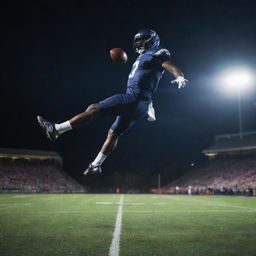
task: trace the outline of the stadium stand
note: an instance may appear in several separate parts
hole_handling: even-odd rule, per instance
[[[256,131],[252,131],[252,132],[229,134],[220,135],[216,135],[213,142],[207,149],[203,150],[203,154],[204,154],[210,158],[213,158],[217,156],[236,155],[245,155],[252,154],[256,155]]]
[[[228,134],[215,136],[214,141],[207,149],[203,150],[203,153],[210,158],[207,163],[200,167],[195,168],[180,178],[172,182],[163,188],[162,189],[161,193],[172,193],[187,194],[191,191],[192,194],[214,194],[245,195],[249,196],[256,195],[256,132],[248,132],[241,134]],[[151,192],[160,193],[156,189]]]
[[[72,193],[76,192],[77,193],[85,192],[85,189],[62,170],[62,158],[56,152],[46,151],[35,151],[19,149],[0,149],[0,192],[17,192],[32,193],[30,192],[39,193],[45,192],[60,193],[67,192]]]

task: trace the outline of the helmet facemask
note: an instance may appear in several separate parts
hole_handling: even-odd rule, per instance
[[[146,38],[144,37],[137,37],[137,38],[135,37],[133,45],[134,50],[138,53],[141,54],[146,50]]]
[[[160,42],[158,35],[154,32],[156,31],[151,30],[151,31],[145,34],[143,30],[141,34],[139,31],[139,33],[135,35],[133,42],[133,47],[136,52],[140,54],[141,54],[146,50],[154,46],[155,42],[155,40],[156,36],[158,40],[157,44],[159,45],[159,40]]]

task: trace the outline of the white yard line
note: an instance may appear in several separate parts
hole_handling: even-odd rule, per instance
[[[0,215],[12,214],[23,215],[43,214],[81,214],[83,215],[94,214],[98,213],[99,215],[99,211],[87,211],[89,212],[81,211],[70,211],[66,210],[60,211],[31,211],[23,212],[11,211],[8,209],[0,209],[4,211],[0,211]],[[111,213],[115,213],[115,211],[100,211],[100,214]]]
[[[119,200],[119,205],[116,218],[115,228],[114,230],[112,242],[109,251],[109,256],[119,256],[119,254],[120,248],[119,250],[120,240],[121,233],[122,217],[123,205],[124,195],[121,195],[120,202]]]
[[[136,206],[141,205],[145,205],[145,203],[140,203],[136,202],[138,203],[134,203],[130,202],[132,203],[126,203],[126,205],[135,205]]]
[[[96,202],[96,204],[103,205],[113,205],[115,203],[111,202]]]
[[[96,202],[96,204],[101,205],[111,205],[115,204],[119,205],[121,203],[117,202]],[[140,205],[145,205],[145,203],[125,203],[125,205],[137,205],[135,206]]]
[[[151,214],[156,213],[251,213],[255,214],[256,210],[126,210],[123,212],[130,213],[147,213]],[[33,211],[23,212],[21,213],[16,211],[4,210],[5,211],[0,211],[0,215],[11,214],[25,215],[34,214],[86,214],[99,213],[99,211],[87,211],[89,212],[81,211],[73,211],[69,210],[57,211]],[[101,214],[110,213],[115,213],[115,211],[110,210],[108,211],[100,211]]]
[[[256,210],[154,210],[150,211],[136,210],[127,210],[124,212],[131,213],[166,213],[255,213],[256,211]]]

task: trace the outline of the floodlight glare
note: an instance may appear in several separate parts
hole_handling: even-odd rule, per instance
[[[232,94],[234,93],[237,95],[238,105],[238,119],[239,129],[240,139],[243,139],[243,128],[242,121],[241,100],[242,92],[247,91],[254,81],[254,76],[253,72],[248,69],[244,67],[235,67],[237,68],[230,69],[223,72],[218,78],[218,82],[222,85],[220,89],[227,89],[228,92]]]
[[[223,76],[223,80],[227,88],[228,89],[232,90],[236,90],[243,91],[248,89],[249,87],[253,82],[253,76],[251,71],[244,69],[234,69],[232,70],[231,70],[224,72]]]

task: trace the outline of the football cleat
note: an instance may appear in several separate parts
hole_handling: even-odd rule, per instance
[[[59,136],[59,135],[56,129],[55,128],[55,124],[49,121],[44,119],[43,117],[39,116],[37,116],[37,119],[39,124],[45,131],[47,136],[51,141],[55,141]]]
[[[100,165],[96,166],[94,166],[90,163],[88,168],[84,171],[83,175],[85,175],[85,176],[89,174],[90,173],[95,174],[99,174],[103,171],[102,170]]]

